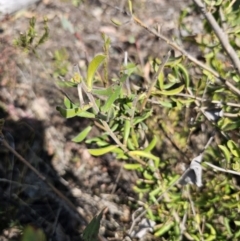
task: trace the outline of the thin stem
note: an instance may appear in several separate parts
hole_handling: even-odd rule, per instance
[[[163,40],[170,46],[174,49],[178,51],[184,56],[197,65],[202,68],[206,70],[215,76],[219,81],[227,86],[230,90],[234,92],[240,96],[240,90],[227,80],[223,79],[219,74],[219,73],[214,70],[195,58],[189,54],[183,49],[163,35],[164,34],[158,33],[154,30],[148,27],[140,20],[134,16],[132,16],[133,21],[138,25],[145,29],[157,37]]]
[[[222,168],[212,164],[208,162],[204,162],[205,164],[211,167],[216,170],[223,172],[232,174],[240,176],[240,172],[235,171],[227,169]]]
[[[149,98],[149,97],[151,94],[152,90],[156,84],[156,83],[158,79],[158,77],[163,70],[165,65],[169,59],[171,53],[169,50],[163,61],[159,67],[158,70],[155,75],[152,82],[151,83],[148,89],[147,95],[146,95],[145,99],[142,104],[140,110],[141,112],[145,107],[146,103]]]
[[[229,42],[228,37],[220,27],[217,22],[213,16],[205,7],[202,1],[200,0],[193,0],[194,3],[198,6],[202,13],[205,17],[211,26],[213,30],[218,38],[223,48],[226,52],[230,58],[232,62],[238,73],[239,75],[240,73],[240,61],[238,56],[236,52],[233,48]]]

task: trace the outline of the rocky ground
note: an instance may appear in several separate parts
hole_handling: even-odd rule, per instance
[[[4,134],[9,133],[14,139],[15,149],[25,158],[74,204],[76,211],[72,208],[60,197],[54,194],[51,189],[23,164],[19,160],[10,158],[10,153],[3,148],[0,150],[3,158],[0,164],[0,176],[5,180],[11,180],[11,184],[3,180],[0,188],[0,195],[1,209],[0,226],[1,240],[11,240],[19,234],[15,227],[29,223],[44,229],[53,240],[79,240],[79,233],[92,218],[104,207],[108,207],[108,212],[104,215],[100,232],[100,240],[122,240],[131,223],[131,215],[134,205],[130,205],[129,198],[137,198],[131,188],[136,179],[136,174],[124,171],[119,175],[121,164],[111,156],[105,156],[101,158],[94,158],[88,153],[85,145],[72,143],[71,138],[77,135],[88,123],[80,119],[65,120],[56,110],[56,105],[62,105],[63,95],[60,88],[56,86],[56,76],[66,67],[65,79],[69,78],[72,73],[72,67],[76,64],[84,67],[93,56],[102,51],[103,41],[100,34],[104,33],[111,38],[111,64],[109,68],[110,77],[114,77],[118,71],[123,61],[124,51],[128,51],[130,58],[139,64],[144,64],[149,57],[164,55],[167,50],[166,44],[152,36],[143,29],[129,22],[128,17],[123,12],[127,4],[127,0],[117,1],[84,1],[76,8],[71,1],[46,0],[38,4],[3,19],[1,23],[0,44],[0,104],[1,108],[0,117],[5,119]],[[181,10],[190,3],[186,0],[142,0],[133,2],[135,14],[148,26],[161,26],[161,32],[173,39],[178,33],[177,21]],[[37,55],[31,52],[27,53],[13,46],[13,41],[28,29],[29,21],[31,17],[36,17],[36,28],[40,36],[43,31],[44,17],[48,18],[49,34],[49,39],[37,49]],[[120,27],[115,26],[111,21],[113,18],[125,23]],[[56,52],[60,50],[64,57],[57,61]],[[70,95],[77,99],[77,93],[64,89]]]

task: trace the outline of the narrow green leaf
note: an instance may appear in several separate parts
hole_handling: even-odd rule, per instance
[[[216,231],[213,226],[209,223],[206,223],[206,226],[209,228],[210,232],[211,235],[215,236],[216,239]],[[215,238],[214,240],[216,240]]]
[[[220,151],[222,151],[227,162],[229,162],[231,158],[231,154],[226,146],[220,145],[217,146],[222,150]]]
[[[240,226],[240,221],[235,220],[234,222],[236,226]]]
[[[128,157],[124,152],[122,153],[117,154],[116,159],[128,160],[129,159],[129,155]]]
[[[126,66],[125,64],[123,68],[124,74],[126,74],[127,76],[131,76],[135,71],[136,73],[137,67],[134,63],[128,63]]]
[[[99,67],[103,62],[105,60],[106,56],[102,54],[98,54],[100,55],[96,55],[90,63],[88,67],[87,76],[87,86],[90,92],[92,90],[93,82],[93,80],[95,73]]]
[[[132,16],[132,1],[130,0],[128,0],[129,11]]]
[[[116,98],[117,100],[119,96],[121,91],[122,86],[118,86],[112,93],[107,100],[104,105],[101,109],[101,112],[104,113],[108,111],[109,111],[109,110],[114,102],[115,102]]]
[[[136,170],[142,167],[142,165],[140,164],[124,164],[124,168],[128,170]]]
[[[117,26],[121,26],[122,25],[122,21],[121,23],[118,19],[115,18],[112,18],[111,21],[111,22]]]
[[[171,82],[163,85],[163,89],[161,90],[166,91],[176,84],[177,81]],[[177,79],[175,78],[175,80]],[[172,81],[173,81],[173,80]]]
[[[169,222],[164,224],[163,225],[160,229],[155,232],[155,236],[158,237],[160,237],[170,230],[174,225],[174,222],[172,221]]]
[[[66,109],[58,106],[56,107],[57,111],[59,111],[62,116],[66,118],[71,118],[77,116],[78,116],[83,112],[84,112],[88,109],[92,107],[90,105],[86,105],[85,107],[81,109],[82,108],[76,108]]]
[[[78,108],[78,106],[74,104],[65,96],[64,97],[64,104],[67,109]]]
[[[182,73],[184,77],[185,83],[185,85],[188,89],[190,82],[190,80],[188,72],[186,68],[180,63],[177,65],[177,67]]]
[[[124,127],[123,140],[123,144],[126,146],[129,136],[131,127],[131,123],[130,120],[126,119],[128,120],[125,120]]]
[[[240,127],[240,121],[234,121],[228,118],[223,118],[222,122],[219,122],[219,128],[220,126],[221,130],[226,131],[228,131],[236,129]]]
[[[148,180],[153,180],[154,178],[154,174],[153,176],[151,172],[150,174],[148,170],[145,170],[143,173],[144,178]]]
[[[131,136],[133,147],[134,145],[136,150],[137,149],[139,148],[138,140],[138,137],[134,129],[135,128],[131,128]]]
[[[142,151],[130,151],[127,153],[131,156],[136,156],[143,157],[157,161],[159,161],[159,157],[157,157],[152,154],[148,152]]]
[[[148,152],[149,152],[156,146],[157,142],[157,137],[154,135],[152,140],[149,144],[143,151]]]
[[[75,137],[71,140],[74,142],[77,142],[78,143],[83,141],[87,136],[90,131],[91,131],[92,127],[90,126],[87,127]]]
[[[82,112],[77,115],[77,116],[85,118],[96,118],[95,114],[87,111],[82,111]]]
[[[56,81],[56,84],[61,87],[77,87],[78,83],[76,83],[69,81]]]
[[[160,90],[163,90],[164,88],[164,75],[163,71],[161,71],[158,77],[158,82]]]
[[[112,87],[108,87],[106,90],[106,88],[102,89],[92,89],[92,94],[99,96],[105,96],[109,97],[112,93],[113,92],[113,88]]]
[[[94,156],[99,156],[103,155],[112,151],[116,148],[118,147],[115,145],[111,145],[109,146],[97,149],[88,149],[89,153]]]
[[[96,144],[101,147],[103,146],[107,146],[109,143],[105,140],[99,137],[96,137],[89,139],[85,141],[87,144],[95,143]]]
[[[183,90],[185,86],[183,85],[181,85],[181,86],[175,89],[167,91],[164,90],[160,91],[155,91],[154,94],[167,95],[174,95],[178,94]]]
[[[223,222],[224,220],[224,225],[229,235],[232,235],[232,233],[230,225],[231,220],[226,217],[224,217]]]
[[[183,57],[181,56],[174,58],[170,58],[170,60],[164,65],[167,66],[168,66],[172,68],[173,67],[177,65],[181,62],[183,61]]]
[[[127,148],[130,150],[135,150],[136,148],[134,146],[133,142],[129,137],[127,140]]]
[[[159,101],[159,104],[164,107],[168,108],[172,108],[173,106],[172,102],[170,101]]]
[[[98,236],[100,225],[101,220],[103,215],[103,213],[106,209],[105,207],[100,213],[100,214],[94,217],[91,221],[86,227],[83,232],[83,233],[82,237],[84,241],[96,241],[98,240]]]
[[[29,225],[25,227],[23,231],[23,235],[21,239],[21,241],[45,241],[47,240],[45,235],[43,231],[40,229],[34,227],[30,225]]]
[[[146,111],[140,116],[135,117],[133,121],[134,126],[135,125],[139,123],[141,123],[146,119],[151,116],[152,112],[152,108],[151,110]]]
[[[229,149],[233,156],[234,155],[236,157],[240,157],[240,150],[236,143],[234,141],[230,140],[227,142],[227,145]]]

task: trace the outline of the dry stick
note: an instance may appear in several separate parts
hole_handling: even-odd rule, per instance
[[[130,85],[129,76],[128,76],[125,82],[128,96],[131,96],[131,90]],[[128,63],[128,53],[126,50],[124,53],[124,66],[126,67]],[[127,70],[125,70],[125,74],[127,74]]]
[[[228,37],[220,27],[213,16],[205,7],[202,1],[200,0],[193,0],[193,1],[200,9],[202,13],[205,17],[211,26],[219,40],[222,46],[230,58],[234,66],[238,72],[239,75],[240,73],[240,61],[236,52],[232,47],[229,42]]]
[[[77,209],[72,202],[57,189],[47,180],[45,176],[44,176],[36,169],[25,159],[17,152],[3,139],[2,138],[1,142],[9,151],[13,153],[15,157],[16,157],[25,165],[39,177],[42,181],[46,183],[59,198],[65,201],[68,206],[78,215],[77,217],[80,223],[81,223],[85,224],[85,220],[82,219]]]
[[[135,160],[144,166],[147,166],[147,164],[139,158],[136,156],[129,154],[129,151],[126,146],[122,144],[114,133],[111,129],[106,121],[100,120],[103,125],[105,129],[115,142],[123,151]]]
[[[203,102],[205,102],[208,100],[204,98],[203,98],[188,94],[180,93],[175,95],[177,96],[189,98]],[[223,104],[223,105],[235,107],[240,108],[240,104],[236,103],[228,102],[219,101],[215,100],[212,100],[211,103],[216,104]],[[152,99],[146,101],[148,101],[148,102],[159,105],[159,102],[155,100],[150,100]],[[236,113],[235,115],[237,115]]]
[[[140,20],[134,16],[132,16],[133,21],[138,25],[142,27],[157,37],[163,40],[170,46],[174,49],[178,51],[184,56],[197,65],[204,69],[208,71],[212,74],[217,78],[231,90],[240,96],[240,90],[227,80],[223,79],[219,74],[219,73],[214,70],[206,65],[187,53],[187,52],[176,44],[160,33],[158,33],[154,30],[148,27]]]
[[[194,202],[192,200],[191,195],[188,187],[187,191],[188,197],[192,211],[192,212],[194,216],[195,218],[196,216],[196,211],[194,206]],[[200,227],[200,224],[197,222],[196,222],[198,230],[200,234],[201,240],[203,241],[204,239],[203,240],[203,235],[202,231]]]
[[[147,213],[148,209],[152,208],[155,204],[153,204],[148,207],[135,218],[134,215],[135,217],[134,213],[132,216],[134,217],[133,220],[132,224],[128,233],[130,236],[136,223]],[[166,190],[164,190],[162,194],[158,197],[156,201],[157,203],[168,193],[171,188],[177,184],[184,174],[180,177],[174,182],[169,186],[168,186]],[[209,139],[207,143],[201,152],[200,155],[204,153],[204,152],[208,147],[211,143],[214,137],[214,133]],[[133,213],[140,211],[142,208],[138,209]],[[207,164],[209,165],[208,162]],[[240,176],[240,173],[239,174]]]
[[[218,170],[219,171],[232,174],[240,176],[240,172],[235,171],[227,169],[222,168],[214,165],[208,162],[204,162],[205,164],[213,168],[214,169]]]
[[[175,95],[177,96],[181,96],[183,97],[195,99],[200,101],[203,102],[207,101],[207,99],[199,97],[195,97],[197,96],[181,93]],[[240,104],[237,103],[227,102],[212,100],[211,103],[216,104],[223,104],[229,106],[236,107],[240,108]]]

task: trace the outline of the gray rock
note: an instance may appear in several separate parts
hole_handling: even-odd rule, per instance
[[[39,2],[41,0],[0,0],[0,18],[6,15],[7,14],[11,14],[22,9],[24,9],[35,3]]]

